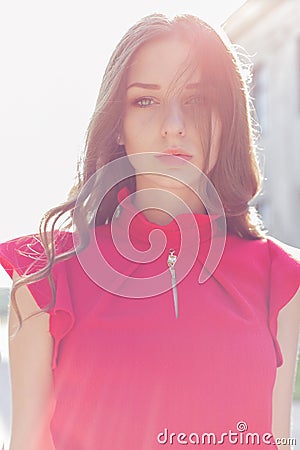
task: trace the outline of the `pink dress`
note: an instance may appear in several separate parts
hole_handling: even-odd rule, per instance
[[[211,230],[208,215],[192,215],[200,235],[200,247],[188,274],[177,282],[178,319],[175,314],[174,292],[168,269],[160,287],[163,292],[156,293],[157,282],[150,297],[148,279],[166,271],[170,248],[178,257],[176,262],[180,279],[181,260],[194,251],[195,244],[189,215],[178,216],[179,223],[187,238],[180,254],[181,234],[175,220],[165,226],[159,226],[147,221],[142,214],[138,214],[130,226],[130,237],[135,248],[143,252],[149,248],[149,233],[159,228],[165,235],[164,251],[152,262],[133,261],[116,250],[109,225],[97,227],[95,233],[101,256],[100,260],[91,245],[83,252],[81,259],[76,256],[56,264],[53,273],[56,290],[56,303],[50,310],[50,331],[54,340],[52,368],[55,386],[56,406],[51,425],[56,450],[147,450],[165,448],[197,447],[208,450],[218,445],[225,449],[254,449],[271,448],[272,392],[277,367],[282,364],[282,356],[276,337],[278,312],[289,302],[299,288],[300,264],[271,239],[247,240],[229,234],[221,260],[213,274],[202,285],[197,282],[210,246]],[[45,263],[41,245],[34,235],[1,244],[1,262],[10,275],[14,268],[20,275],[26,270],[33,272]],[[46,307],[51,299],[48,280],[44,280],[28,285],[39,307]],[[57,237],[58,253],[73,246],[71,233],[59,233]],[[116,236],[122,236],[131,207],[123,209],[116,222]],[[153,250],[161,243],[161,234],[156,231],[151,236]],[[83,267],[86,262],[91,264],[92,279]],[[103,283],[101,287],[94,278],[98,276]],[[143,297],[143,284],[138,279],[145,280],[145,293]]]

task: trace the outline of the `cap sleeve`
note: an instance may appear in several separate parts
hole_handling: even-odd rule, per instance
[[[294,296],[299,288],[300,280],[300,269],[299,250],[286,246],[278,241],[272,239],[268,239],[269,250],[271,267],[270,272],[269,301],[269,324],[274,342],[277,358],[277,366],[281,366],[283,362],[282,354],[280,348],[277,338],[278,315],[280,311]]]
[[[54,266],[52,271],[56,294],[55,297],[55,302],[52,306],[52,291],[47,277],[27,285],[37,304],[41,309],[45,308],[50,316],[49,325],[49,330],[54,340],[54,346],[52,362],[52,368],[56,367],[60,342],[72,328],[74,323],[74,314],[65,265],[63,261]],[[0,263],[11,278],[14,271],[20,276],[32,274],[45,267],[47,263],[47,259],[42,245],[38,235],[32,235],[11,240],[7,242],[0,244]],[[58,254],[70,250],[72,239],[70,233],[57,233],[55,239]]]

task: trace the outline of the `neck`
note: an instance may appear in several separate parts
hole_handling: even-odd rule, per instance
[[[165,225],[171,222],[178,214],[189,213],[206,214],[205,208],[198,195],[188,186],[181,184],[177,186],[165,187],[151,183],[151,186],[144,182],[139,182],[139,177],[137,177],[136,188],[136,194],[134,202],[138,210],[142,211],[147,219],[151,222],[161,225]]]

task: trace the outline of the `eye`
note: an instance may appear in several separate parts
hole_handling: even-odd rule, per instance
[[[145,108],[152,105],[157,103],[153,98],[149,97],[143,97],[134,101],[134,104],[139,107],[141,108]]]
[[[194,95],[188,98],[185,103],[189,105],[199,105],[205,103],[205,97],[203,95],[197,94],[198,95]]]

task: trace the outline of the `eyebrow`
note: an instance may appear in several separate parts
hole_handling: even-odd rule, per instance
[[[147,83],[136,82],[131,84],[127,87],[127,90],[133,87],[138,87],[148,89],[155,90],[159,90],[161,87],[159,85],[155,84]]]
[[[127,88],[127,90],[128,90],[133,87],[144,88],[144,89],[155,90],[160,90],[161,88],[161,86],[157,84],[147,83],[137,82],[133,82],[135,83],[131,83]],[[203,83],[201,82],[197,82],[195,83],[191,83],[185,86],[186,89],[195,89],[199,88],[203,86]]]
[[[186,86],[186,89],[195,89],[200,88],[204,86],[203,82],[194,82],[196,83],[191,83]]]

